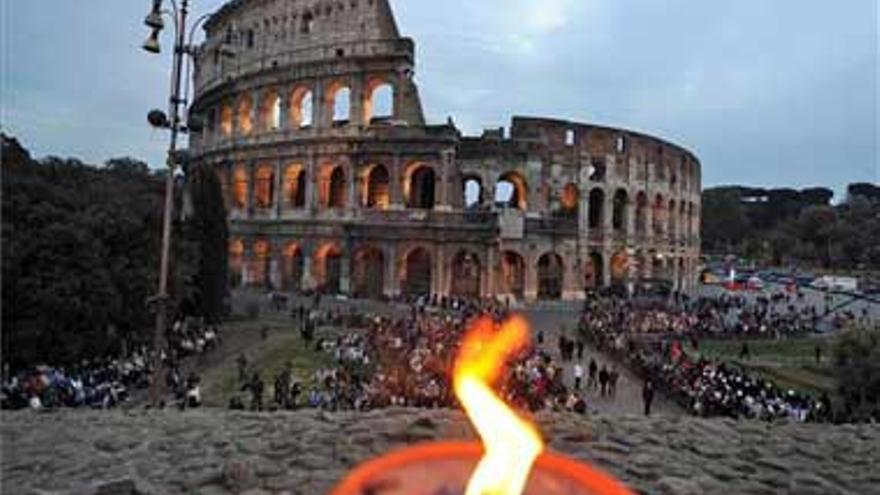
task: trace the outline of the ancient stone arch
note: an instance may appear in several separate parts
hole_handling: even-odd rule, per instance
[[[482,264],[478,255],[472,251],[463,249],[458,251],[452,259],[451,268],[451,281],[450,294],[462,297],[480,297],[481,293],[482,269]]]
[[[403,261],[400,274],[401,286],[401,292],[406,295],[424,295],[431,294],[432,290],[433,274],[433,258],[429,249],[423,246],[416,246],[411,249],[402,256]]]
[[[562,298],[564,273],[565,267],[562,259],[560,255],[554,252],[550,252],[542,255],[538,260],[536,268],[538,277],[538,290],[537,294],[539,299],[551,299],[553,300]]]
[[[518,298],[522,298],[525,292],[526,278],[526,267],[525,257],[518,252],[513,250],[506,250],[501,253],[501,266],[497,290],[503,294],[510,294]]]

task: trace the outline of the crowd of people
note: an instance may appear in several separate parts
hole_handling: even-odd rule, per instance
[[[65,407],[113,408],[129,400],[149,386],[156,353],[144,344],[124,355],[92,359],[64,366],[39,365],[14,371],[5,367],[0,388],[0,409],[47,409]],[[217,325],[207,324],[200,319],[180,317],[175,319],[166,335],[167,347],[161,351],[160,356],[167,372],[166,383],[175,398],[190,406],[197,406],[201,401],[199,396],[198,377],[191,372],[186,375],[182,370],[182,363],[186,358],[206,353],[220,344],[220,330]]]
[[[394,406],[431,408],[456,406],[457,402],[452,389],[452,369],[462,336],[475,317],[488,314],[498,323],[508,315],[508,306],[493,301],[430,297],[421,297],[408,301],[409,312],[404,317],[364,313],[344,313],[318,309],[319,300],[310,307],[298,306],[293,308],[292,315],[303,341],[313,352],[322,353],[327,363],[302,384],[293,379],[288,366],[271,378],[272,391],[262,376],[249,368],[246,356],[239,356],[238,371],[241,394],[231,400],[229,406],[235,409],[249,407],[253,409],[308,407],[336,410],[364,410]],[[534,411],[545,409],[585,412],[588,390],[612,398],[620,374],[618,370],[598,365],[594,358],[585,369],[584,343],[570,340],[563,336],[556,342],[559,357],[554,357],[542,333],[538,333],[535,342],[510,362],[499,391],[506,401],[518,407]],[[315,336],[316,328],[322,328],[321,338]]]
[[[791,390],[784,390],[765,380],[757,378],[727,364],[689,355],[685,349],[685,342],[695,349],[699,349],[699,340],[702,336],[723,334],[732,330],[722,322],[736,309],[736,325],[748,326],[748,321],[762,325],[772,324],[779,314],[770,312],[771,301],[758,301],[751,306],[741,299],[724,295],[716,299],[683,300],[671,307],[645,306],[626,300],[607,297],[593,297],[587,301],[580,323],[579,332],[598,348],[626,363],[655,387],[696,415],[758,418],[767,420],[785,417],[798,421],[822,421],[830,419],[831,405],[827,395],[817,398]]]

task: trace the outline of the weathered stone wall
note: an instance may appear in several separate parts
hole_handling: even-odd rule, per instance
[[[313,411],[269,414],[231,413],[220,411],[10,413],[2,415],[2,492],[12,494],[179,494],[282,493],[311,495],[325,493],[347,472],[360,463],[402,445],[439,439],[473,439],[472,430],[459,412],[393,409],[372,412],[330,414]],[[642,493],[663,494],[875,494],[880,483],[880,427],[873,425],[768,424],[759,422],[663,417],[646,418],[633,416],[588,418],[547,413],[536,418],[551,449],[601,467]]]

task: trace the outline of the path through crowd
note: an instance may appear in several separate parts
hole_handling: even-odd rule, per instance
[[[579,362],[584,367],[585,375],[582,391],[586,392],[588,408],[590,412],[625,414],[644,414],[642,394],[644,382],[627,368],[618,364],[617,368],[620,373],[615,397],[602,397],[598,390],[588,390],[586,386],[588,366],[591,358],[595,358],[599,369],[604,365],[610,370],[616,363],[613,359],[587,344],[583,360]],[[564,327],[566,338],[577,340],[578,309],[572,307],[568,309],[560,308],[544,310],[526,310],[525,313],[532,322],[533,336],[543,329],[544,333],[544,350],[550,354],[555,361],[562,363],[561,357],[557,343]],[[654,399],[651,414],[670,415],[680,415],[685,413],[680,407],[657,392]],[[567,385],[574,384],[574,366],[578,362],[576,355],[574,360],[564,364],[564,378]]]

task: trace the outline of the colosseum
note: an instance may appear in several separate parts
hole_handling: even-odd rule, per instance
[[[219,9],[205,25],[206,40],[198,49],[192,112],[205,118],[204,131],[190,142],[193,158],[217,169],[224,191],[230,226],[230,284],[289,291],[317,290],[356,297],[391,297],[426,294],[514,298],[518,301],[582,299],[593,288],[664,286],[685,291],[694,285],[699,252],[701,164],[693,153],[667,141],[629,130],[547,118],[513,117],[510,128],[487,129],[481,136],[463,136],[451,119],[441,124],[427,124],[414,78],[415,50],[413,39],[401,36],[388,0],[232,0]]]

